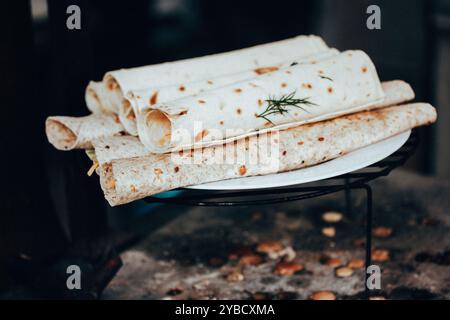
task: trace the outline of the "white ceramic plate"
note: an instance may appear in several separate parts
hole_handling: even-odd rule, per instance
[[[401,147],[409,138],[411,131],[408,131],[354,151],[330,161],[314,166],[293,171],[267,175],[241,178],[220,181],[188,187],[186,189],[207,190],[239,190],[269,188],[287,186],[301,184],[329,178],[358,170],[377,162],[389,156]]]

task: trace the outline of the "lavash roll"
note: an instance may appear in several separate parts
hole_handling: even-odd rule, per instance
[[[365,109],[382,101],[384,94],[374,65],[369,57],[362,51],[348,51],[315,64],[294,65],[288,68],[264,74],[247,81],[243,81],[199,94],[156,105],[141,111],[137,116],[139,135],[140,139],[151,152],[162,153],[194,147],[205,147],[253,135],[270,130],[287,128],[309,122],[322,120]],[[269,99],[279,100],[289,96],[306,101],[297,107],[285,106],[283,112],[269,111]]]
[[[108,136],[121,135],[124,133],[124,128],[116,115],[110,114],[92,114],[87,116],[81,117],[55,116],[49,117],[46,119],[45,128],[48,141],[58,150],[86,149],[92,147],[91,141],[94,139]]]
[[[114,160],[125,159],[148,156],[153,157],[157,156],[147,150],[137,137],[127,135],[122,136],[104,136],[93,140],[92,144],[94,148],[94,152],[88,152],[88,154],[94,162],[93,168],[97,168],[96,172],[98,173],[98,168],[110,163]],[[394,80],[392,81],[382,82],[382,88],[385,93],[385,97],[383,101],[372,108],[373,109],[386,107],[399,104],[414,99],[414,92],[409,84],[400,80]]]
[[[82,117],[49,117],[46,122],[46,133],[49,141],[59,150],[85,149],[91,147],[91,140],[112,136],[122,135],[125,129],[115,115],[109,114],[104,115],[98,114]],[[382,82],[382,87],[385,93],[385,97],[384,101],[375,107],[383,107],[408,101],[414,99],[414,93],[409,84],[399,80]],[[140,145],[134,149],[132,145],[129,150],[124,150],[123,153],[116,153],[115,159],[121,154],[126,154],[130,157],[142,156],[149,153],[147,149],[143,146],[136,137],[132,140]],[[114,154],[116,148],[112,148],[108,151]],[[132,152],[139,149],[141,153]],[[127,137],[122,138],[127,139]]]
[[[249,158],[245,153],[254,145],[259,151],[261,141],[265,144],[275,132],[271,132],[239,140],[235,143],[194,150],[184,153],[181,157],[201,158],[206,151],[207,156],[199,163],[180,164],[173,161],[172,154],[157,155],[153,154],[141,157],[114,160],[99,168],[100,182],[108,203],[113,206],[126,203],[165,191],[181,187],[228,179],[288,171],[310,166],[333,159],[341,155],[382,140],[418,126],[433,123],[436,119],[436,111],[431,105],[424,103],[410,104],[356,113],[329,120],[300,126],[280,131],[275,143],[279,142],[278,155],[279,162],[277,167],[267,167],[249,162]],[[242,152],[235,152],[231,155],[239,160],[229,163],[220,164],[216,163],[210,165],[209,158],[214,158],[217,153],[222,155],[227,147]]]
[[[119,108],[119,118],[129,134],[134,135],[138,135],[138,131],[136,121],[136,115],[142,110],[150,108],[157,103],[167,102],[188,96],[195,95],[205,91],[215,89],[237,82],[245,81],[266,73],[276,71],[288,67],[293,64],[301,64],[316,63],[339,53],[337,49],[332,49],[310,56],[299,56],[291,60],[248,70],[229,75],[205,79],[198,81],[186,83],[178,83],[174,85],[162,87],[155,87],[129,91]]]
[[[413,100],[415,97],[415,93],[410,85],[406,82],[402,80],[393,80],[389,81],[385,81],[381,83],[385,96],[384,100],[380,103],[370,108],[365,110],[368,110],[390,106]]]
[[[140,141],[137,137],[126,135],[124,136],[110,136],[100,137],[92,142],[95,149],[96,159],[100,165],[103,165],[109,163],[114,160],[121,159],[147,156],[152,154]],[[382,87],[385,94],[384,101],[371,108],[381,108],[395,105],[409,101],[414,99],[414,92],[409,84],[400,80],[394,80],[392,81],[382,82]]]
[[[106,88],[107,99],[110,103],[109,107],[111,112],[118,113],[120,104],[128,91],[142,89],[150,87],[162,87],[184,82],[189,82],[236,73],[245,70],[274,64],[292,59],[299,56],[305,56],[317,54],[329,50],[321,37],[312,36],[300,36],[293,38],[232,51],[200,57],[134,68],[117,70],[106,73],[103,79],[103,83]]]
[[[95,151],[95,159],[101,166],[110,163],[114,160],[141,157],[149,155],[152,155],[139,140],[136,136],[125,135],[123,136],[116,136],[100,137],[92,141],[92,144]]]
[[[102,82],[90,81],[85,91],[85,99],[87,107],[92,113],[108,113],[107,100],[105,94],[105,88]]]

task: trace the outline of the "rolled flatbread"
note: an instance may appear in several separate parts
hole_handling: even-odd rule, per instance
[[[90,81],[86,88],[85,95],[85,99],[87,107],[91,112],[96,114],[105,113],[110,113],[110,107],[108,104],[108,100],[105,93],[105,85],[101,82]]]
[[[140,141],[137,137],[127,135],[123,136],[111,136],[101,137],[92,143],[95,147],[96,161],[101,165],[109,163],[113,160],[137,157],[140,157],[152,154]],[[414,92],[409,84],[400,80],[394,80],[392,81],[382,82],[382,86],[385,96],[384,101],[372,108],[373,109],[391,106],[403,103],[414,99]]]
[[[155,153],[162,153],[195,147],[204,147],[231,141],[275,129],[283,129],[306,123],[327,119],[365,109],[382,101],[384,94],[375,67],[369,57],[363,51],[348,51],[318,63],[298,65],[261,75],[248,81],[244,81],[169,102],[157,104],[141,111],[137,116],[138,129],[140,139],[149,150]]]
[[[101,114],[82,117],[50,117],[46,122],[46,131],[49,142],[60,150],[84,149],[91,148],[91,140],[111,136],[120,136],[126,131],[116,116],[111,114],[102,115]],[[382,87],[385,93],[385,100],[377,107],[383,107],[408,101],[414,99],[414,93],[409,84],[399,80],[383,82]],[[130,157],[139,156],[150,153],[140,142],[137,138],[133,139],[139,144],[138,150],[144,152],[140,154],[133,153],[133,148],[122,151]],[[112,147],[109,152],[114,153],[116,149]]]
[[[293,64],[305,64],[316,63],[333,56],[337,55],[339,51],[335,49],[331,49],[324,52],[307,57],[299,56],[291,60],[264,67],[259,67],[252,69],[229,75],[205,79],[198,81],[186,83],[178,83],[174,85],[162,87],[156,87],[129,91],[119,108],[119,118],[129,134],[134,135],[138,135],[136,120],[136,115],[142,110],[152,108],[155,104],[174,100],[188,96],[200,94],[202,92],[215,89],[237,82],[245,81],[266,73],[275,71],[286,68]]]
[[[152,155],[139,140],[136,136],[125,135],[123,136],[115,136],[103,137],[93,140],[92,143],[95,153],[95,161],[97,161],[100,166],[110,163],[114,160],[122,159],[126,159],[146,156],[148,155]]]
[[[92,147],[91,141],[94,139],[104,137],[124,134],[124,128],[120,122],[117,115],[109,114],[92,114],[87,116],[81,117],[53,116],[46,119],[45,128],[48,140],[57,150],[87,149]]]
[[[341,155],[382,140],[415,127],[432,123],[436,120],[436,111],[431,105],[424,103],[415,103],[352,114],[316,123],[303,125],[285,130],[270,132],[242,139],[232,143],[206,148],[161,155],[153,154],[141,157],[113,160],[99,167],[100,181],[106,200],[113,206],[126,203],[165,191],[181,187],[228,179],[288,171],[310,166],[333,159]]]
[[[268,66],[300,56],[307,56],[326,51],[328,47],[320,37],[314,36],[299,36],[294,38],[223,53],[147,66],[113,71],[106,73],[103,80],[106,90],[107,98],[110,103],[109,107],[112,112],[118,113],[118,109],[128,91],[143,89],[150,87],[161,87],[181,83],[186,83],[229,74],[260,67]]]

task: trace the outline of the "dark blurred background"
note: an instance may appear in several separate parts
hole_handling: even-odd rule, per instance
[[[68,244],[74,241],[107,233],[110,227],[119,228],[124,222],[124,212],[142,214],[150,208],[139,203],[116,209],[107,208],[97,180],[84,175],[90,164],[82,152],[57,152],[47,142],[44,131],[44,119],[50,115],[87,115],[83,92],[89,80],[100,80],[105,72],[113,69],[151,64],[236,49],[304,34],[318,34],[330,45],[341,50],[362,49],[373,58],[382,80],[403,79],[412,85],[419,101],[431,102],[438,108],[439,120],[434,126],[420,129],[422,143],[417,153],[407,164],[407,169],[446,179],[450,178],[450,150],[448,142],[450,127],[450,0],[402,0],[392,1],[338,0],[254,1],[168,0],[98,1],[78,0],[8,0],[0,3],[0,30],[2,34],[0,57],[0,85],[3,116],[1,142],[4,165],[1,184],[0,258],[23,257],[43,261],[64,251]],[[367,30],[366,25],[366,9],[371,3],[381,7],[381,30]],[[66,25],[66,8],[73,3],[81,8],[81,30],[67,30]],[[0,284],[9,280],[0,269]]]

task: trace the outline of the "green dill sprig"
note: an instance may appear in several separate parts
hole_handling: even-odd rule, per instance
[[[328,80],[334,82],[332,81],[334,80],[329,77],[321,75],[319,75],[320,78]]]
[[[299,64],[297,63],[299,62],[295,62],[295,61],[291,63],[290,66],[291,67]]]
[[[280,98],[271,97],[265,100],[268,104],[266,110],[256,116],[264,119],[272,124],[275,124],[267,117],[273,114],[280,114],[282,115],[289,112],[288,108],[286,108],[291,106],[299,108],[306,112],[309,112],[305,108],[305,106],[315,106],[318,105],[310,101],[310,97],[302,98],[295,98],[296,91],[294,91],[289,94],[281,96]]]

